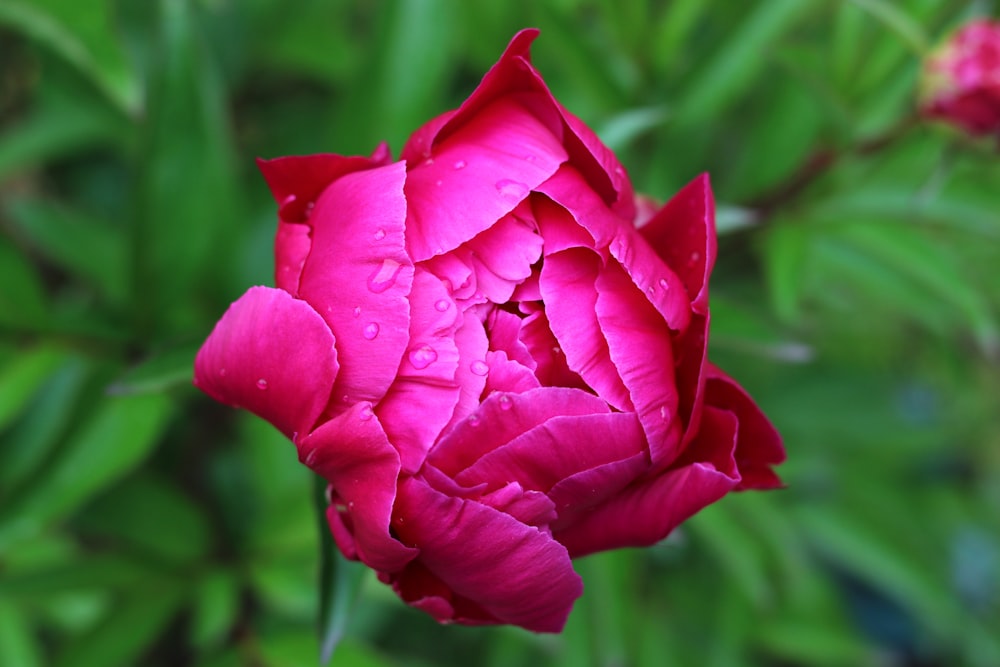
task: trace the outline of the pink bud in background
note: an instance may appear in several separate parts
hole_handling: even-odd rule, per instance
[[[1000,133],[1000,22],[978,19],[956,30],[924,63],[921,86],[921,112],[926,116],[940,119],[960,127],[973,136]]]

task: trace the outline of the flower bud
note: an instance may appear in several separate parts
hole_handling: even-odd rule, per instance
[[[957,126],[972,135],[984,135],[1000,133],[1000,21],[976,20],[963,26],[956,31],[925,60],[923,68],[921,86],[921,112],[927,117],[940,119]]]

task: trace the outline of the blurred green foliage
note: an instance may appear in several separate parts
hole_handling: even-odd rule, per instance
[[[462,101],[519,27],[541,27],[534,58],[558,97],[617,149],[640,190],[663,199],[700,171],[710,171],[720,206],[720,252],[714,282],[712,356],[749,387],[784,433],[789,453],[782,492],[734,495],[703,512],[659,547],[592,556],[577,563],[588,587],[562,636],[536,636],[509,628],[446,628],[405,607],[365,571],[340,569],[340,580],[361,584],[359,598],[333,620],[346,623],[334,665],[796,666],[886,665],[995,667],[1000,661],[1000,161],[997,149],[916,120],[912,111],[920,57],[947,29],[972,16],[998,12],[997,2],[968,0],[559,0],[482,3],[453,0],[0,0],[0,666],[283,666],[316,664],[319,550],[309,474],[280,435],[254,418],[214,404],[190,386],[192,355],[227,305],[251,284],[270,283],[274,206],[251,158],[315,152],[367,153],[384,138],[397,150],[417,125]]]

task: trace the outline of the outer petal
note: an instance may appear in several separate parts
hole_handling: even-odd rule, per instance
[[[582,593],[582,582],[573,569],[566,549],[547,534],[491,507],[472,501],[447,496],[434,490],[421,480],[412,478],[401,482],[397,508],[396,530],[403,542],[420,548],[420,564],[447,586],[451,597],[470,600],[493,618],[471,620],[492,621],[514,624],[536,632],[557,632],[561,630],[576,598]],[[449,606],[461,608],[453,600]]]
[[[647,223],[639,231],[660,257],[682,281],[687,291],[692,309],[697,313],[704,314],[708,312],[708,281],[716,256],[716,237],[714,217],[714,201],[707,173],[703,174],[684,187]]]
[[[709,365],[707,369],[706,404],[730,411],[738,418],[739,426],[735,458],[742,480],[738,489],[765,489],[779,487],[783,484],[771,468],[785,460],[785,451],[779,434],[747,393],[731,378],[716,367]],[[699,434],[698,441],[703,440]]]
[[[634,483],[612,499],[588,512],[561,515],[560,523],[553,525],[553,536],[568,548],[573,558],[604,550],[629,546],[647,546],[665,538],[673,529],[702,508],[720,499],[735,487],[739,481],[732,458],[736,436],[737,422],[735,417],[726,411],[707,409],[702,434],[711,445],[704,452],[716,455],[716,459],[692,462],[667,471],[658,476]]]
[[[356,403],[298,443],[299,459],[329,481],[344,504],[344,511],[353,529],[353,550],[361,561],[376,570],[397,571],[416,556],[416,550],[406,547],[390,535],[389,525],[400,467],[399,456],[389,442],[369,403]],[[348,556],[356,555],[342,545]]]
[[[501,98],[470,118],[449,137],[435,147],[432,158],[409,164],[406,192],[409,209],[407,224],[407,249],[416,262],[454,249],[491,226],[525,199],[531,190],[550,177],[567,156],[559,141],[544,124],[513,100]]]
[[[338,369],[333,335],[324,321],[307,303],[294,299],[284,291],[265,287],[253,287],[229,307],[199,351],[195,360],[195,384],[212,398],[235,407],[244,407],[273,424],[287,436],[309,432],[327,404]]]
[[[406,176],[403,162],[348,174],[331,184],[317,201],[309,221],[313,228],[312,249],[301,276],[299,292],[322,316],[335,334],[342,367],[335,386],[335,412],[350,403],[364,400],[375,402],[382,398],[394,379],[409,339],[409,308],[407,298],[411,288],[413,268],[404,248],[404,223],[407,211],[402,187]]]

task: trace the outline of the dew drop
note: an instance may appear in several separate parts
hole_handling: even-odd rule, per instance
[[[433,165],[435,162],[434,158],[430,157],[428,157],[425,161],[425,165]]]
[[[435,185],[439,187],[443,184],[443,181],[439,179],[435,181]]]
[[[467,165],[466,161],[462,160],[458,160],[454,162],[453,167],[455,170],[459,170],[464,169]]]
[[[372,419],[374,413],[372,408],[370,404],[364,406],[359,413],[359,419],[362,421],[368,421]]]
[[[220,376],[225,377],[227,373],[227,370],[224,368],[220,368],[219,373]]]
[[[370,322],[363,327],[362,332],[363,337],[367,340],[371,340],[375,339],[378,335],[380,330],[379,324],[375,322]]]
[[[390,259],[385,259],[381,264],[368,278],[367,285],[370,291],[374,293],[381,293],[392,287],[400,270],[403,266],[394,260]]]
[[[501,197],[510,202],[518,202],[524,199],[527,195],[529,191],[529,187],[521,182],[508,179],[503,179],[496,182],[495,186]]]
[[[381,240],[385,238],[386,236],[386,231],[383,229],[379,229],[374,232],[373,236],[375,240]]]
[[[312,466],[316,459],[318,450],[315,448],[310,450],[306,457],[304,461],[305,465]]]
[[[510,397],[506,395],[501,395],[498,400],[501,410],[507,411],[511,409],[513,404]]]
[[[661,418],[665,421],[669,418],[669,411],[666,406],[661,406],[659,412]]]
[[[692,264],[697,262],[700,260],[701,256],[699,252],[693,252],[690,257],[690,261]]]
[[[664,278],[660,278],[662,279],[659,279],[658,283],[661,288],[665,290],[669,290],[669,285],[666,279]]]
[[[480,360],[474,360],[470,365],[470,369],[473,374],[480,376],[486,376],[489,371],[489,367],[484,361]]]
[[[268,388],[268,384],[266,380],[267,379],[261,378],[257,380],[256,384],[257,388],[261,390],[265,390]]]
[[[438,359],[438,354],[430,345],[425,345],[409,351],[408,356],[409,361],[413,367],[419,370],[424,369]]]
[[[353,315],[355,318],[359,317],[361,313],[361,309],[360,306],[356,306],[353,310]],[[333,311],[331,310],[333,309],[328,307],[328,312],[329,312]]]
[[[655,288],[653,286],[649,286],[646,290],[647,294],[649,297],[653,297],[655,292]]]
[[[476,414],[471,414],[467,419],[468,423],[474,427],[479,425],[481,421],[480,417]]]
[[[446,299],[442,298],[435,302],[434,306],[437,311],[442,312],[446,311],[450,307],[450,302]]]

